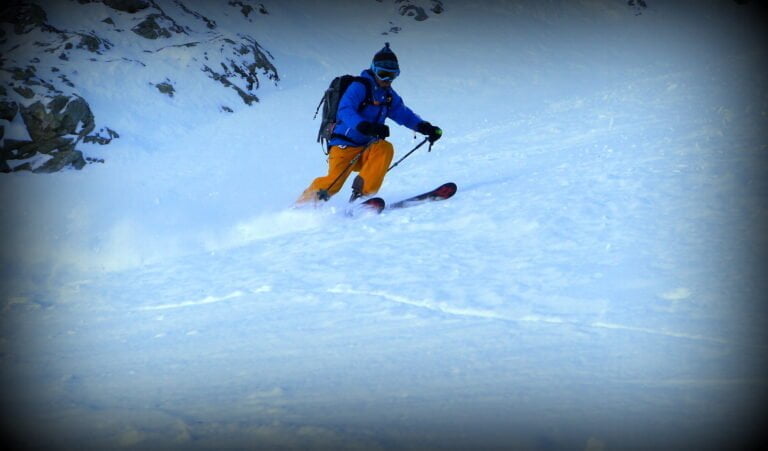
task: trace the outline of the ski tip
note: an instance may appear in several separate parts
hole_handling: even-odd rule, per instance
[[[447,199],[451,197],[456,193],[458,188],[456,184],[452,182],[447,182],[436,189],[434,192],[436,198]]]
[[[386,205],[384,199],[376,197],[378,198],[371,198],[361,202],[352,204],[345,210],[345,216],[352,217],[374,215],[378,215],[385,209]]]
[[[373,211],[377,213],[381,213],[386,206],[385,200],[379,197],[374,197],[376,198],[371,198],[361,203],[362,206]]]

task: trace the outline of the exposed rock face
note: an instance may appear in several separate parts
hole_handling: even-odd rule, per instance
[[[0,73],[10,78],[8,84],[10,91],[4,88],[0,92],[0,117],[2,132],[0,150],[0,172],[9,172],[13,170],[31,170],[35,172],[54,172],[68,167],[80,169],[86,165],[81,151],[75,149],[76,144],[81,141],[108,144],[117,134],[108,129],[93,133],[96,127],[94,115],[87,101],[76,94],[66,94],[50,82],[38,77],[35,67],[31,65],[24,68],[15,67],[9,68],[0,67]],[[30,140],[5,138],[5,125],[19,118],[25,128]],[[65,78],[59,80],[66,86]]]
[[[168,53],[178,54],[178,49],[195,49],[188,61],[189,69],[197,70],[202,83],[213,81],[224,88],[233,90],[247,107],[259,101],[255,92],[266,79],[275,84],[280,80],[271,54],[251,36],[231,33],[218,29],[215,21],[185,4],[184,0],[77,0],[71,2],[72,14],[78,14],[77,8],[103,9],[108,16],[73,30],[62,29],[49,22],[46,0],[32,1],[15,1],[0,8],[0,124],[0,172],[27,170],[38,172],[53,172],[67,168],[82,169],[87,163],[104,160],[85,157],[76,147],[80,143],[108,144],[120,134],[105,125],[97,125],[96,113],[81,92],[78,78],[85,64],[98,64],[100,68],[128,62],[145,68]],[[250,0],[241,0],[222,4],[250,22],[254,11],[267,15],[266,7]],[[127,59],[113,43],[115,39],[124,43],[126,31],[134,36],[147,58]],[[148,99],[135,99],[145,103],[152,95],[183,96],[169,79],[158,83],[148,83]],[[231,106],[217,105],[213,113],[232,112]]]
[[[395,0],[395,2],[400,4],[399,13],[404,16],[412,17],[417,21],[423,21],[428,19],[428,15],[425,10],[425,7],[418,5],[416,1],[412,0]],[[435,14],[441,14],[444,10],[442,0],[431,0],[431,5],[428,9]]]
[[[36,28],[44,28],[48,27],[47,22],[47,16],[44,10],[39,5],[19,2],[12,2],[11,5],[5,6],[0,11],[0,21],[13,25],[13,32],[18,35],[25,34]]]
[[[401,15],[409,16],[413,17],[417,21],[425,21],[428,17],[423,8],[418,6],[412,5],[402,5],[400,8]]]
[[[242,41],[238,44],[230,39],[221,40],[219,50],[222,54],[228,51],[236,58],[229,59],[229,64],[221,64],[219,68],[214,68],[204,65],[203,70],[212,79],[231,89],[235,90],[245,104],[250,105],[260,100],[252,93],[259,88],[259,72],[265,73],[269,80],[279,81],[276,68],[270,61],[271,55],[267,52],[254,40],[248,37],[242,37]],[[232,78],[242,80],[246,83],[244,89],[231,82]]]
[[[36,102],[29,106],[21,108],[22,117],[33,140],[38,141],[66,135],[77,135],[80,140],[88,135],[95,128],[94,117],[87,102],[80,97],[57,96],[44,106],[40,101]]]
[[[158,14],[152,14],[148,16],[140,23],[132,29],[133,32],[147,39],[157,39],[162,37],[167,38],[171,38],[171,32],[166,28],[160,25],[159,21],[162,20],[162,16]]]
[[[428,11],[435,15],[444,13],[444,8],[442,0],[392,0],[398,5],[398,11],[400,15],[421,22],[426,20],[430,17]],[[402,27],[398,26],[394,22],[390,21],[389,28],[381,33],[383,35],[396,34],[402,31]],[[382,3],[386,0],[375,0]]]
[[[155,85],[159,92],[160,92],[170,97],[173,97],[175,90],[175,89],[171,83],[167,81],[163,82],[162,82]]]
[[[13,102],[10,102],[6,100],[2,100],[0,103],[0,119],[11,122],[16,115],[19,109],[17,104]]]
[[[87,102],[79,96],[70,97],[61,95],[55,97],[46,104],[37,101],[28,106],[7,104],[3,118],[10,121],[19,113],[32,140],[26,141],[6,140],[1,150],[5,170],[10,170],[9,160],[21,161],[21,164],[14,166],[14,170],[31,170],[35,172],[55,172],[70,166],[78,170],[86,165],[82,152],[75,149],[76,143],[84,139],[104,139],[97,135],[90,135],[95,127],[94,116]],[[37,155],[36,162],[23,160],[34,159]]]
[[[104,0],[103,3],[113,9],[131,14],[136,13],[147,8],[150,6],[149,2],[142,0]]]
[[[245,18],[249,19],[250,14],[256,10],[256,7],[246,0],[245,1],[237,0],[231,0],[228,2],[230,6],[235,6],[241,9],[239,10]],[[268,15],[269,13],[265,6],[261,2],[258,6],[258,12],[261,14]]]

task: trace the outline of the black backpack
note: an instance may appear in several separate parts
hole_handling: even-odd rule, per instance
[[[322,105],[322,112],[321,121],[318,133],[317,142],[321,143],[326,154],[328,151],[328,143],[333,135],[333,131],[337,123],[337,113],[340,100],[345,92],[352,82],[356,81],[360,82],[365,86],[366,92],[365,100],[358,106],[358,111],[362,111],[364,107],[372,102],[372,87],[369,80],[359,76],[347,75],[343,75],[334,78],[325,92],[319,103],[314,116],[316,119]],[[388,102],[391,102],[391,98],[387,98]]]

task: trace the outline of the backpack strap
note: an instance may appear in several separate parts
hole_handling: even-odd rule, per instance
[[[358,76],[353,80],[361,83],[365,88],[365,95],[364,99],[358,107],[357,111],[360,112],[368,105],[373,103],[373,89],[371,85],[370,80],[362,76]]]

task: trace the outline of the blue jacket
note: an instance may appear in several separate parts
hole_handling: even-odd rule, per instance
[[[401,97],[391,88],[381,88],[376,82],[373,73],[369,70],[364,70],[360,76],[369,80],[374,101],[380,105],[370,104],[366,105],[360,112],[358,110],[362,102],[366,100],[367,89],[359,82],[351,83],[340,100],[337,115],[337,124],[333,132],[333,136],[329,142],[330,145],[338,145],[365,146],[372,138],[359,132],[357,128],[359,123],[365,121],[383,124],[388,117],[399,124],[414,130],[423,120],[405,105]],[[386,100],[390,95],[392,99],[390,105],[386,106]]]

